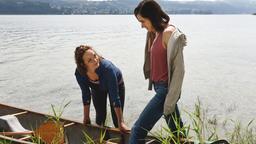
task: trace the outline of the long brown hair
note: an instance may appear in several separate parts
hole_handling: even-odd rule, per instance
[[[87,70],[85,63],[84,65],[83,57],[87,50],[91,50],[95,52],[95,54],[100,58],[98,59],[102,59],[102,57],[98,55],[96,51],[90,46],[86,45],[81,45],[77,47],[76,47],[75,51],[74,54],[75,52],[74,58],[75,56],[75,60],[77,67],[77,69],[80,74],[84,76],[86,76]]]
[[[144,18],[146,18],[150,20],[155,30],[159,32],[162,32],[168,24],[170,19],[168,15],[162,10],[160,6],[156,1],[152,0],[142,0],[134,10],[134,15],[137,17],[138,14],[142,16]]]

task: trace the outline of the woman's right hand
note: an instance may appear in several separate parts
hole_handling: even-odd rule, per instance
[[[85,118],[84,116],[83,123],[84,125],[91,124],[90,118]]]

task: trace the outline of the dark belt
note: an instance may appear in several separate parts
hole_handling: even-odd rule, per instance
[[[159,81],[157,82],[153,82],[154,85],[159,85],[168,86],[168,82],[163,81]]]

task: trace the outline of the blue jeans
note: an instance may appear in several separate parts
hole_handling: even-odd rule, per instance
[[[142,113],[140,115],[138,119],[135,123],[132,129],[130,136],[129,143],[132,144],[136,144],[145,143],[145,139],[148,133],[162,116],[163,114],[163,108],[165,100],[168,90],[168,85],[164,83],[154,83],[154,89],[156,93],[155,95],[150,101],[144,109]],[[175,112],[169,115],[164,117],[170,129],[174,134],[175,136],[175,131],[177,130],[173,117],[178,118],[176,119],[180,121],[180,124],[179,122],[181,129],[183,126],[183,124],[181,120],[180,115],[177,104],[176,104],[175,108]]]

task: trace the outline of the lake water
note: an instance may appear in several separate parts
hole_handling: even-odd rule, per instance
[[[93,46],[101,55],[110,60],[122,70],[126,86],[126,98],[124,114],[125,120],[130,127],[138,117],[140,113],[155,93],[151,91],[147,91],[147,83],[144,79],[142,71],[145,38],[146,30],[142,30],[140,26],[133,15],[119,16],[99,16],[101,15],[67,16],[22,15],[16,16],[2,15],[0,18],[0,103],[7,104],[45,113],[50,113],[51,109],[51,104],[59,105],[65,98],[65,102],[71,101],[71,104],[65,109],[64,117],[81,121],[83,117],[83,110],[80,89],[74,77],[75,65],[73,56],[75,47],[81,44],[88,44]],[[223,120],[229,118],[248,122],[256,116],[256,72],[256,17],[251,15],[173,15],[170,20],[185,33],[187,34],[188,42],[188,46],[184,48],[184,52],[186,71],[182,94],[179,104],[182,110],[192,110],[198,97],[207,110],[210,117],[215,115],[218,119]],[[91,105],[91,119],[94,119],[94,109]],[[163,119],[157,124],[156,128],[165,123]]]

